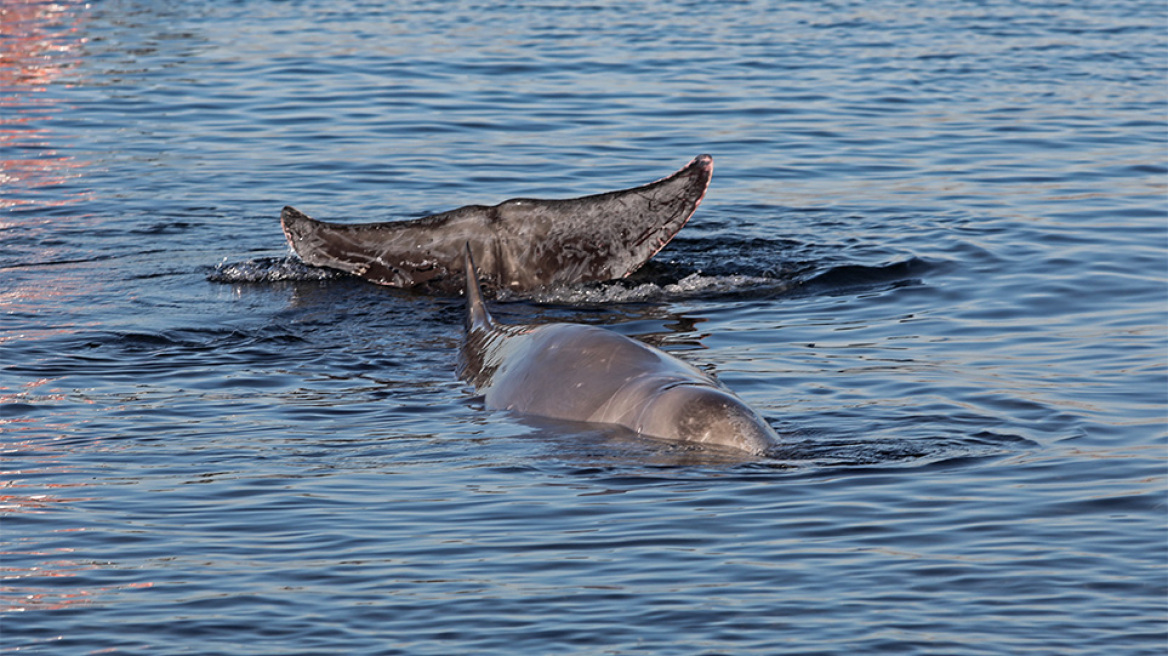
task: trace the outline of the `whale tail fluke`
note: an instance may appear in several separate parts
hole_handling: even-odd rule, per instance
[[[547,287],[619,279],[632,274],[664,247],[688,221],[702,201],[709,186],[714,165],[712,156],[700,155],[674,174],[647,185],[568,199],[513,198],[493,206],[471,205],[411,220],[355,224],[318,221],[289,206],[281,212],[282,227],[291,249],[308,265],[336,269],[378,284],[448,294],[460,293],[461,247],[467,240],[474,244],[484,268],[483,284],[488,288],[525,292]]]
[[[479,283],[479,278],[469,243],[465,245],[464,266],[466,280],[465,289],[465,294],[467,302],[467,309],[466,322],[468,331],[489,330],[493,327],[492,319],[483,300]]]

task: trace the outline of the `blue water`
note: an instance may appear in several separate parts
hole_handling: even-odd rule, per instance
[[[0,6],[0,577],[0,651],[63,654],[1162,654],[1168,646],[1168,12],[1164,2],[719,2],[369,3],[356,1],[4,2]],[[646,184],[708,151],[717,161],[710,194],[679,237],[631,280],[501,299],[494,313],[507,322],[572,321],[599,324],[657,345],[714,373],[767,418],[785,440],[774,461],[733,461],[640,442],[615,429],[540,421],[487,410],[454,375],[462,300],[424,296],[308,269],[289,259],[277,218],[285,203],[336,222],[402,219],[517,196],[567,197]]]

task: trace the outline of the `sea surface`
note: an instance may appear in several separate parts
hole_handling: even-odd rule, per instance
[[[0,0],[0,652],[50,654],[1052,654],[1165,654],[1168,638],[1168,6],[1162,0],[845,2],[481,2]],[[463,300],[391,289],[303,265],[290,256],[277,219],[284,204],[341,223],[396,220],[515,197],[565,198],[635,186],[666,176],[702,152],[715,157],[713,185],[696,215],[667,248],[631,279],[500,297],[491,308],[506,323],[568,321],[600,325],[653,344],[716,375],[772,423],[784,442],[771,459],[732,458],[648,441],[610,426],[560,423],[489,410],[455,374]]]

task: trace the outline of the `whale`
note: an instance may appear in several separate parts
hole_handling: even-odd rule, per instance
[[[412,220],[343,225],[317,220],[288,205],[281,213],[282,229],[292,250],[305,264],[339,270],[380,285],[451,294],[461,293],[464,279],[463,248],[469,243],[477,256],[484,287],[524,292],[555,286],[618,279],[631,275],[662,249],[690,219],[704,198],[712,176],[713,157],[701,154],[672,175],[639,187],[569,199],[551,200],[516,198],[492,206],[472,205]]]
[[[654,347],[600,327],[570,323],[513,326],[495,321],[484,303],[471,247],[466,245],[464,255],[466,309],[464,337],[459,350],[458,376],[473,385],[487,408],[555,419],[620,425],[646,438],[668,441],[702,449],[731,450],[762,457],[779,444],[778,434],[754,410],[710,375]]]

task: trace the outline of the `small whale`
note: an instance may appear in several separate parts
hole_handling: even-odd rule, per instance
[[[308,265],[338,269],[381,285],[455,294],[463,290],[463,246],[469,243],[478,256],[485,287],[523,292],[551,286],[617,279],[630,275],[661,250],[692,216],[704,197],[713,171],[713,157],[702,154],[676,173],[653,183],[630,189],[564,200],[512,199],[491,207],[472,205],[415,220],[347,225],[318,221],[291,207],[284,207],[281,217],[283,231],[293,251]]]
[[[493,320],[483,301],[470,245],[465,247],[466,331],[460,352],[459,377],[473,384],[488,408],[566,420],[618,424],[647,437],[709,447],[734,449],[761,457],[780,442],[776,432],[745,403],[708,374],[660,350],[601,327],[564,323],[537,325],[502,325]]]

